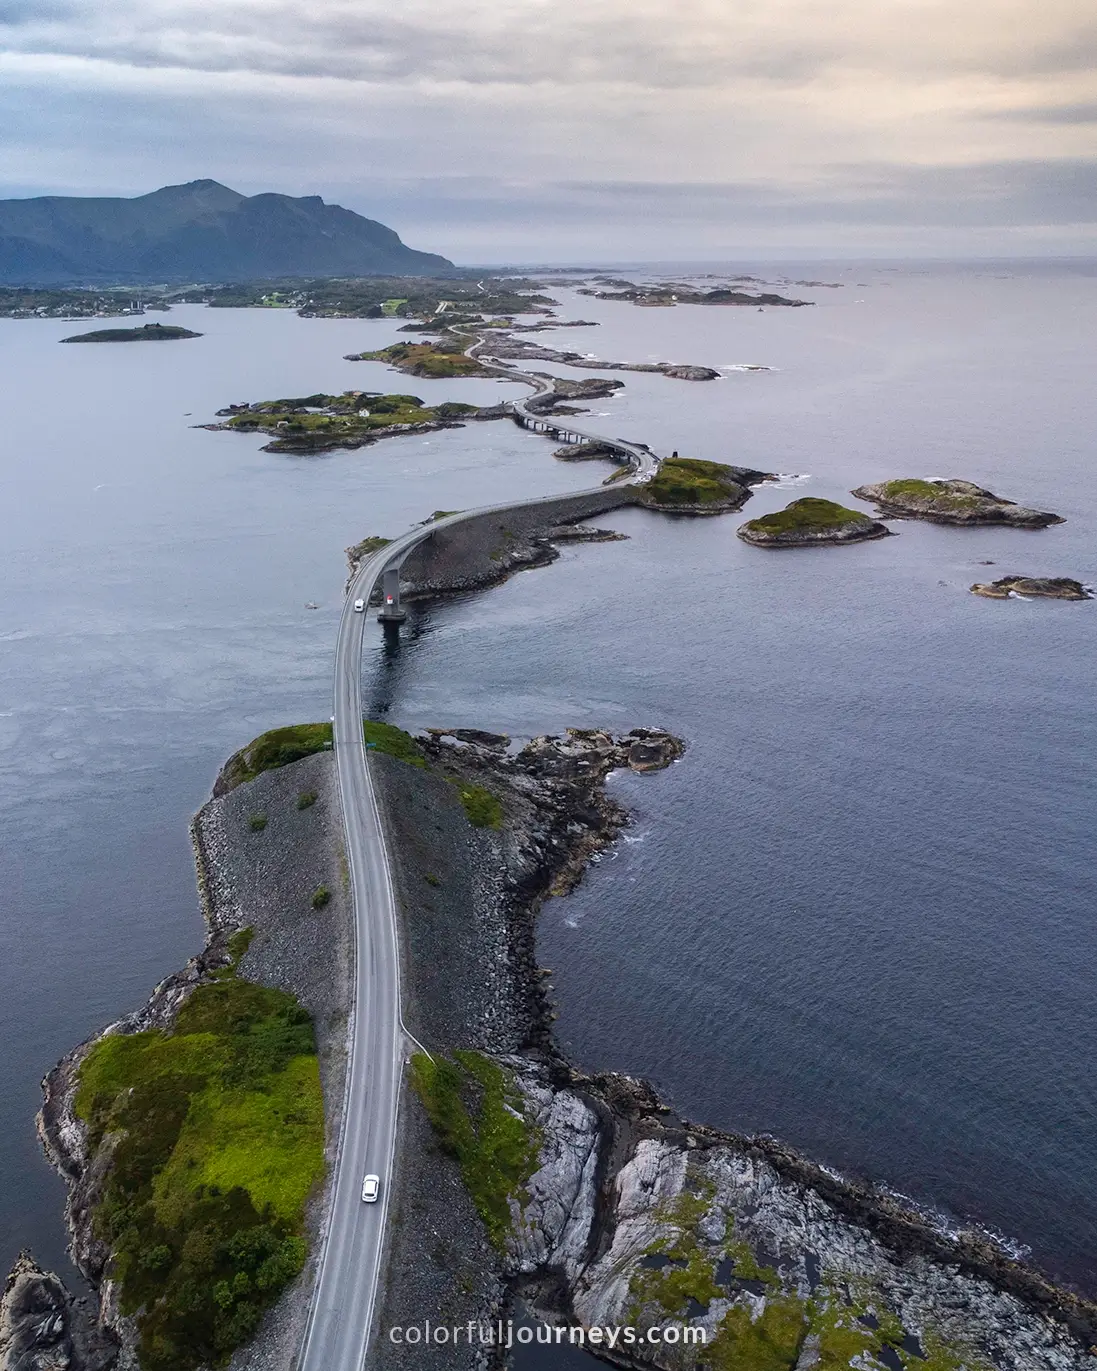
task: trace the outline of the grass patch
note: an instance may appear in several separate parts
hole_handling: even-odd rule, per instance
[[[643,502],[672,505],[707,504],[730,500],[741,501],[745,496],[744,487],[735,480],[731,468],[724,464],[699,459],[671,458],[661,463],[658,473],[652,481],[641,487]]]
[[[311,905],[314,910],[318,910],[324,908],[330,901],[332,897],[332,892],[325,884],[321,884],[313,891],[310,901]]]
[[[230,976],[198,988],[181,1008],[171,1031],[107,1036],[91,1050],[80,1071],[75,1110],[87,1125],[93,1149],[110,1133],[116,1144],[94,1220],[95,1231],[114,1251],[112,1274],[120,1283],[122,1312],[137,1316],[142,1371],[191,1371],[203,1365],[219,1366],[254,1333],[263,1312],[301,1268],[307,1252],[302,1234],[305,1201],[323,1174],[323,1111],[313,1029],[308,1015],[291,996]],[[229,945],[242,955],[249,930],[240,930]]]
[[[935,508],[943,511],[973,508],[984,502],[985,498],[970,494],[949,491],[939,484],[916,478],[903,478],[882,483],[881,489],[884,499],[902,504],[911,500],[931,502]]]
[[[263,831],[266,827],[268,822],[267,816],[262,813],[257,813],[250,816],[248,821],[250,830],[257,832]]]
[[[315,804],[318,798],[318,793],[314,790],[300,792],[297,797],[296,806],[299,811],[310,808]]]
[[[524,1120],[522,1096],[515,1085],[513,1076],[487,1057],[474,1051],[457,1051],[453,1060],[442,1057],[432,1060],[424,1052],[413,1056],[410,1079],[426,1110],[441,1147],[461,1164],[462,1177],[495,1248],[502,1251],[511,1228],[510,1200],[524,1201],[524,1185],[536,1168],[540,1143],[539,1133]]]
[[[365,741],[370,749],[390,755],[408,764],[424,769],[428,769],[428,762],[420,746],[410,734],[393,725],[378,721],[366,720],[363,725]]]
[[[748,521],[745,528],[771,534],[787,532],[797,533],[818,529],[834,529],[853,523],[865,523],[869,517],[866,513],[848,508],[828,500],[811,497],[806,497],[792,502],[785,509]]]
[[[458,788],[460,800],[469,821],[475,827],[498,829],[502,828],[504,816],[502,805],[497,796],[487,788],[455,778],[450,778],[450,782]]]
[[[407,374],[428,378],[442,378],[489,375],[488,371],[475,359],[445,343],[406,343],[400,342],[376,351],[358,354],[353,360],[376,360],[384,362]]]
[[[324,723],[295,725],[271,730],[261,735],[231,757],[222,769],[218,782],[216,793],[223,794],[241,784],[251,780],[263,772],[287,765],[332,746],[332,724]]]
[[[435,888],[439,887],[443,884],[440,878],[436,875],[432,873],[426,873],[424,877],[425,881],[430,885]]]
[[[356,564],[361,563],[376,552],[389,545],[392,540],[381,536],[369,536],[346,550],[349,559]]]
[[[794,1371],[808,1330],[805,1304],[794,1296],[769,1298],[760,1317],[752,1321],[749,1312],[740,1306],[729,1310],[718,1326],[715,1337],[705,1349],[705,1363],[715,1371]],[[841,1364],[848,1371],[848,1361]]]
[[[255,935],[254,927],[249,926],[235,932],[229,939],[227,943],[227,950],[231,959],[234,971],[249,949]]]

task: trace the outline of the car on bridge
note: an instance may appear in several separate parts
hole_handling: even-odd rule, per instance
[[[363,598],[359,598],[355,600],[353,608],[356,613],[363,613],[365,610],[365,602]]]

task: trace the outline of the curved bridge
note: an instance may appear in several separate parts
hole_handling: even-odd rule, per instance
[[[333,729],[335,757],[343,812],[347,867],[353,906],[355,1003],[349,1028],[346,1091],[331,1210],[320,1253],[312,1304],[298,1366],[300,1371],[360,1371],[365,1364],[378,1295],[396,1139],[397,1114],[407,1039],[401,1018],[397,916],[388,853],[364,744],[361,690],[361,662],[366,614],[352,610],[356,597],[368,604],[379,585],[384,595],[380,619],[400,620],[399,570],[408,555],[435,532],[487,514],[532,507],[560,499],[555,495],[458,513],[409,530],[362,563],[349,586],[336,644]],[[594,434],[528,409],[528,400],[510,403],[514,420],[523,426],[569,442],[596,441],[621,455],[633,468],[630,484],[651,480],[659,461],[644,445]],[[539,395],[552,392],[552,379],[492,362],[492,371],[536,387]],[[380,1199],[375,1203],[362,1202],[363,1176],[371,1172],[381,1176]]]

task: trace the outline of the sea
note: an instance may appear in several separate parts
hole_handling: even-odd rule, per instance
[[[687,520],[629,508],[599,518],[629,541],[565,547],[558,562],[489,590],[414,608],[395,651],[376,630],[363,661],[365,696],[373,712],[405,727],[477,726],[521,738],[578,727],[664,726],[686,740],[685,756],[662,774],[615,773],[608,784],[633,823],[570,897],[549,901],[540,917],[539,958],[553,973],[561,1046],[581,1066],[646,1076],[683,1116],[734,1131],[775,1133],[832,1168],[887,1184],[953,1224],[979,1223],[1060,1277],[1097,1293],[1097,1178],[1095,798],[1097,603],[978,599],[968,586],[1012,573],[1097,580],[1097,262],[775,263],[663,268],[706,285],[750,273],[810,308],[642,308],[552,286],[560,318],[598,323],[539,335],[548,343],[611,360],[695,362],[721,371],[710,383],[615,372],[626,386],[579,421],[655,448],[773,471],[742,515]],[[0,449],[0,1022],[0,1269],[25,1247],[68,1277],[60,1182],[45,1163],[33,1129],[41,1076],[71,1047],[137,1005],[202,944],[188,826],[226,756],[264,729],[331,714],[332,658],[350,543],[399,531],[432,512],[587,487],[601,468],[554,461],[552,442],[499,421],[312,458],[262,453],[262,437],[200,429],[230,402],[360,388],[487,403],[526,392],[497,380],[413,380],[343,355],[397,341],[399,320],[303,320],[290,311],[178,307],[163,318],[204,336],[159,346],[61,346],[84,323],[0,320],[7,435]],[[736,525],[805,494],[850,502],[853,486],[895,476],[961,476],[1067,520],[1042,532],[893,523],[897,536],[854,546],[774,552],[744,545]],[[537,362],[562,375],[598,374]]]

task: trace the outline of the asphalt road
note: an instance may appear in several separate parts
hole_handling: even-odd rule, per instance
[[[357,597],[368,603],[387,566],[399,565],[412,549],[438,529],[490,512],[532,506],[558,499],[559,495],[465,512],[412,529],[362,563],[349,588],[335,648],[334,748],[344,819],[346,848],[355,932],[355,1002],[351,1027],[343,1133],[338,1155],[332,1206],[322,1250],[298,1371],[360,1371],[366,1361],[381,1272],[406,1039],[401,1020],[396,908],[387,851],[362,733],[361,660],[365,628],[374,616],[352,610]],[[577,429],[568,418],[560,421],[565,431],[618,446],[635,466],[634,481],[656,472],[658,461],[647,449]],[[370,1172],[381,1176],[380,1199],[374,1204],[361,1200],[363,1177]],[[501,364],[492,364],[544,392],[550,383]],[[523,402],[515,402],[512,409],[528,418],[552,424],[551,416],[529,415]]]

